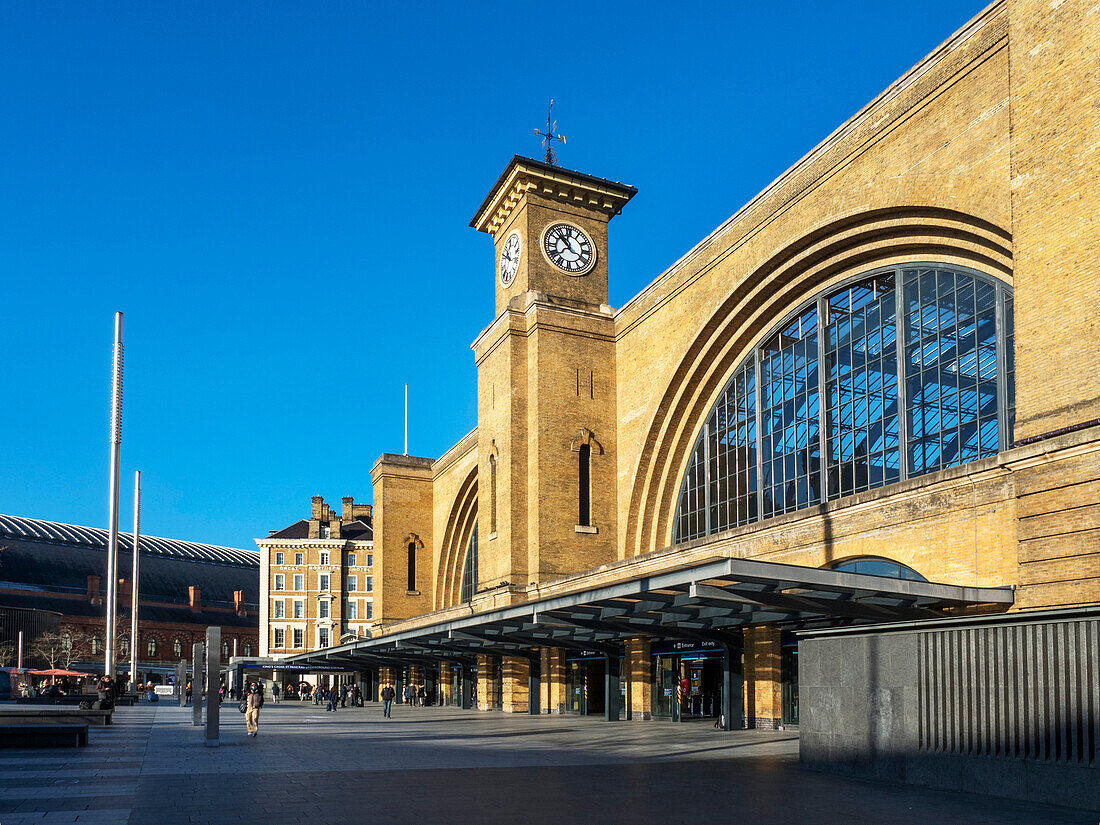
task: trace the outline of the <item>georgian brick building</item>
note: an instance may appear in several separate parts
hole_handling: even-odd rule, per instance
[[[173,670],[176,661],[191,658],[192,642],[204,642],[207,626],[222,627],[223,661],[234,655],[256,655],[259,650],[258,617],[258,556],[255,552],[142,535],[139,598],[138,674],[156,681]],[[75,644],[74,669],[102,673],[106,607],[106,530],[12,516],[0,515],[0,606],[37,609],[60,612],[60,632]],[[117,666],[122,673],[128,670],[130,650],[132,535],[119,533],[119,592]]]
[[[300,520],[257,541],[260,551],[260,657],[279,658],[321,649],[357,638],[368,638],[374,626],[374,579],[372,505],[355,504],[352,497],[343,497],[341,514],[335,514],[319,495],[311,501],[310,518]]]

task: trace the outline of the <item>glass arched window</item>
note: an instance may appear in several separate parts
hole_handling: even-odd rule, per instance
[[[460,601],[465,604],[471,601],[477,585],[478,567],[477,553],[478,549],[478,529],[476,521],[469,542],[462,575],[460,594]]]
[[[226,641],[222,641],[222,659],[229,659],[230,652],[229,643]]]
[[[93,655],[97,655],[103,652],[103,638],[99,635],[93,635],[91,639],[91,652]]]
[[[810,301],[772,331],[735,370],[705,422],[688,463],[674,518],[674,544],[996,454],[1011,445],[1015,414],[1012,303],[1011,288],[978,273],[933,265],[887,268],[853,280]]]
[[[832,565],[830,569],[838,571],[875,575],[917,581],[927,581],[926,578],[911,568],[886,558],[869,556],[845,560]]]
[[[173,643],[173,655],[178,658],[182,656],[182,643],[180,639],[176,638]]]
[[[147,655],[152,658],[157,656],[157,643],[156,639],[151,637],[147,642]]]
[[[243,649],[243,654],[246,658],[252,656],[252,646],[250,642],[245,642]]]
[[[120,655],[124,656],[128,656],[130,649],[130,641],[129,637],[122,637],[119,641],[119,651]]]

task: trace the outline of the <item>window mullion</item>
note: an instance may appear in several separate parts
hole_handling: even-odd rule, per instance
[[[704,470],[703,474],[704,504],[704,535],[711,535],[711,517],[710,448],[709,427],[710,419],[709,417],[704,421],[703,434],[703,460]]]
[[[998,424],[999,450],[1004,451],[1011,446],[1008,440],[1008,422],[1007,413],[1008,407],[1006,374],[1007,366],[1007,359],[1005,329],[1005,293],[1003,288],[998,285],[995,289],[995,324],[996,370],[997,419]],[[980,437],[980,416],[979,418],[979,439]]]
[[[818,355],[817,372],[819,400],[819,470],[820,476],[819,481],[822,503],[827,502],[829,498],[827,484],[828,474],[827,470],[828,460],[827,424],[828,420],[827,409],[828,396],[826,392],[827,379],[825,369],[825,362],[827,347],[827,302],[823,295],[818,300],[817,304],[818,318]]]
[[[897,390],[899,479],[904,480],[908,478],[908,437],[906,368],[904,336],[905,330],[904,271],[900,268],[895,270],[894,286],[895,294],[895,327]]]
[[[763,423],[761,413],[761,408],[763,389],[761,381],[762,370],[761,365],[760,350],[758,346],[752,351],[755,387],[755,408],[754,413],[756,420],[756,464],[757,488],[756,492],[757,502],[757,520],[764,520],[764,484],[763,463],[764,459],[762,451],[763,433]]]

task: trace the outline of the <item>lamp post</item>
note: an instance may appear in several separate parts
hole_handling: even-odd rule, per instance
[[[137,676],[138,624],[139,594],[139,558],[140,536],[140,511],[141,475],[140,471],[135,471],[134,495],[133,530],[133,545],[131,601],[131,636],[130,659],[130,675],[132,692],[137,696]]]
[[[115,329],[112,380],[112,402],[110,448],[107,571],[107,589],[105,651],[105,675],[114,679],[115,665],[118,573],[117,566],[118,536],[118,495],[121,428],[122,380],[123,346],[122,339],[123,315],[120,311],[115,313]]]

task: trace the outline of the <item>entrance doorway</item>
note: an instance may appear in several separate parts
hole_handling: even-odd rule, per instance
[[[569,660],[566,678],[567,700],[567,712],[582,715],[602,715],[605,710],[605,665],[602,658]]]
[[[722,651],[715,643],[674,641],[654,643],[653,670],[652,712],[654,717],[683,721],[694,719],[715,719],[721,715],[722,687]]]

